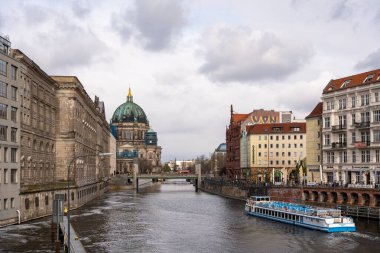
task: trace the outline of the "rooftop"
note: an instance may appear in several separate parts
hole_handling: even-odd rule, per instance
[[[306,119],[311,118],[318,117],[322,115],[323,109],[323,102],[319,102],[312,111],[306,118]]]
[[[326,94],[332,92],[366,85],[380,81],[380,69],[375,69],[377,70],[374,70],[358,74],[341,78],[337,79],[332,79],[323,90],[323,94]]]
[[[250,134],[275,134],[282,133],[280,134],[289,133],[306,133],[306,123],[302,122],[295,122],[291,123],[283,123],[263,124],[259,124],[247,126],[247,133]]]

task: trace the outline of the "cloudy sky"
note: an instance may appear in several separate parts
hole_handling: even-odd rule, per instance
[[[202,154],[207,155],[225,140],[225,129],[229,122],[231,103],[237,113],[248,113],[254,109],[292,110],[297,118],[305,118],[320,99],[322,90],[329,80],[380,67],[380,7],[377,0],[214,0],[126,0],[24,1],[0,0],[0,35],[9,35],[13,48],[19,48],[50,75],[74,75],[78,77],[92,98],[97,95],[105,102],[108,121],[119,104],[125,102],[129,85],[132,89],[135,102],[143,108],[148,117],[151,127],[158,132],[159,142],[163,149],[163,162],[172,159],[189,159]]]

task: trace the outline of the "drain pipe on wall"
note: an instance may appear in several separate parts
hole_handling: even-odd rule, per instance
[[[18,224],[20,224],[21,220],[21,215],[20,210],[16,210],[16,211],[18,215]]]

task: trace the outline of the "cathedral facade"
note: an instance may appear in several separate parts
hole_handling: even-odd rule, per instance
[[[117,159],[116,174],[132,173],[134,164],[138,164],[139,172],[142,173],[148,173],[160,170],[161,164],[161,148],[158,144],[157,134],[154,130],[150,128],[148,119],[143,109],[137,104],[133,102],[133,97],[130,89],[129,89],[127,101],[119,106],[114,113],[110,123],[112,133],[116,139]]]

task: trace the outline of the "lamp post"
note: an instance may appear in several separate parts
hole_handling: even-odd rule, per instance
[[[74,156],[70,162],[68,166],[67,185],[68,205],[67,212],[67,218],[68,222],[67,227],[68,232],[67,233],[68,236],[67,241],[67,252],[70,253],[70,196],[70,180],[69,182],[70,174],[70,168],[73,163],[74,162],[78,159],[80,158],[91,157],[100,157],[109,156],[113,154],[111,153],[100,153],[96,154],[82,155]]]

